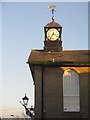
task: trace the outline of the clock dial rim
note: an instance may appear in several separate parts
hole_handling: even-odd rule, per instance
[[[47,31],[46,36],[48,39],[48,40],[53,41],[55,41],[59,39],[60,34],[60,30],[58,31],[59,30],[55,28],[51,28]]]

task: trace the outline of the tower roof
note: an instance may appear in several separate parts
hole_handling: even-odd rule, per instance
[[[63,27],[61,25],[53,21],[47,24],[46,25],[45,27]]]
[[[54,21],[55,19],[53,15],[52,20],[53,21],[47,24],[46,25],[45,27],[62,27],[62,26]]]

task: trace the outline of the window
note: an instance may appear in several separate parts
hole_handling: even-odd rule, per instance
[[[68,69],[68,70],[65,71],[63,75],[63,106],[64,112],[79,112],[80,110],[80,104],[79,89],[79,75],[73,70]]]

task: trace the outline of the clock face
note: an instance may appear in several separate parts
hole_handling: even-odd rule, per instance
[[[58,39],[59,37],[59,31],[57,29],[53,28],[52,28],[48,30],[47,33],[47,38],[52,41],[54,41]]]

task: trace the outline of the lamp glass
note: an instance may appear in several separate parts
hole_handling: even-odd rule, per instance
[[[28,103],[29,98],[26,96],[26,93],[24,98],[22,98],[23,100],[24,105],[26,106]]]

